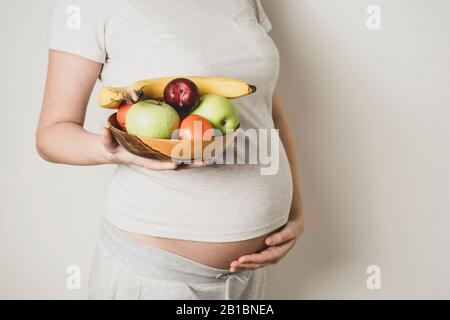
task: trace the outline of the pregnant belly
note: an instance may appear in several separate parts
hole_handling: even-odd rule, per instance
[[[201,242],[155,237],[124,231],[123,232],[132,237],[145,243],[176,254],[180,255],[197,262],[211,267],[223,269],[229,269],[230,263],[244,255],[260,252],[266,248],[265,240],[268,235],[276,231],[276,230],[265,235],[252,239],[234,242],[218,243]]]

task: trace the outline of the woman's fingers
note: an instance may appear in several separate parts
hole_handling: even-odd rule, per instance
[[[167,161],[163,161],[151,159],[136,156],[135,155],[133,163],[137,165],[151,170],[174,170],[177,168],[177,164],[175,162]]]
[[[276,253],[272,247],[256,254],[253,254],[239,258],[239,262],[240,264],[261,263],[266,263],[271,261],[275,261],[278,255]]]
[[[277,263],[293,248],[299,235],[301,234],[302,230],[301,226],[294,221],[289,221],[282,229],[281,231],[277,232],[266,238],[266,243],[269,247],[261,252],[240,257],[238,261],[233,261],[230,266],[230,270],[245,270],[258,268]]]
[[[184,164],[179,167],[181,169],[190,169],[195,168],[208,166],[209,164],[208,162],[204,161],[197,161],[192,163],[186,164]]]
[[[178,167],[177,163],[170,161],[164,161],[152,159],[149,159],[135,155],[122,148],[118,149],[120,145],[111,134],[110,129],[105,127],[101,131],[101,142],[105,148],[109,153],[113,154],[116,159],[118,163],[133,164],[151,170],[174,170]],[[183,165],[182,169],[187,169],[201,167],[208,165],[209,163],[202,161],[189,164]]]
[[[189,164],[183,164],[179,165],[175,162],[167,161],[162,161],[149,159],[138,157],[137,158],[137,165],[150,169],[155,170],[171,170],[180,169],[182,170],[203,167],[207,166],[209,164],[206,162],[196,162]]]
[[[252,270],[265,266],[263,265],[254,263],[250,263],[244,264],[240,263],[239,260],[236,260],[230,263],[230,271],[233,272],[234,272],[247,269],[254,269]]]
[[[111,133],[109,128],[102,128],[100,136],[101,136],[101,142],[107,151],[111,153],[115,152],[115,151],[119,144],[118,143],[114,138]]]
[[[289,241],[282,244],[282,245],[270,247],[259,253],[243,256],[239,258],[239,264],[243,265],[248,264],[272,264],[276,263],[281,259],[292,249],[295,244],[295,238]]]
[[[248,270],[255,270],[263,267],[266,265],[260,264],[239,264],[234,267],[230,267],[229,271],[232,272],[236,272]]]
[[[293,239],[297,237],[297,231],[292,222],[288,222],[284,228],[280,231],[271,235],[267,238],[265,242],[269,246],[279,245]]]

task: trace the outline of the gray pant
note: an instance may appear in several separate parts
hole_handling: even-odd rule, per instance
[[[110,223],[105,218],[100,222],[96,253],[89,278],[89,299],[130,299],[137,300],[141,299],[150,300],[208,299],[255,300],[264,298],[265,276],[265,269],[232,273],[227,270],[210,267],[181,256],[149,245],[128,236]]]

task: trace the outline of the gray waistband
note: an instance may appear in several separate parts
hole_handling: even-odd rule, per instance
[[[235,273],[231,273],[227,270],[210,267],[187,258],[147,244],[128,236],[104,218],[103,218],[99,225],[98,244],[98,249],[102,255],[113,257],[118,260],[128,269],[140,275],[159,279],[183,281],[194,283],[217,283],[222,282],[231,277],[236,278],[242,281],[246,281],[251,276],[251,271],[244,271]]]

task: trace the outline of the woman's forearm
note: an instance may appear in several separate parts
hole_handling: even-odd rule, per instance
[[[289,162],[292,175],[293,183],[293,196],[290,217],[291,220],[302,218],[303,214],[303,209],[300,186],[300,178],[298,170],[297,157],[296,149],[292,133],[289,127],[286,115],[282,106],[278,98],[274,94],[273,101],[273,117],[275,126],[279,131],[280,138],[284,146]]]
[[[87,105],[93,89],[101,71],[102,64],[79,56],[54,50],[50,50],[46,85],[40,118],[36,132],[36,148],[40,156],[50,162],[73,165],[94,165],[108,163],[111,156],[102,145],[100,136],[87,132],[83,127]]]
[[[74,165],[98,165],[111,163],[110,155],[103,146],[99,135],[88,132],[78,124],[69,122],[61,122],[49,126],[38,131],[36,135],[36,145],[39,155],[44,159],[51,162],[56,163]]]

